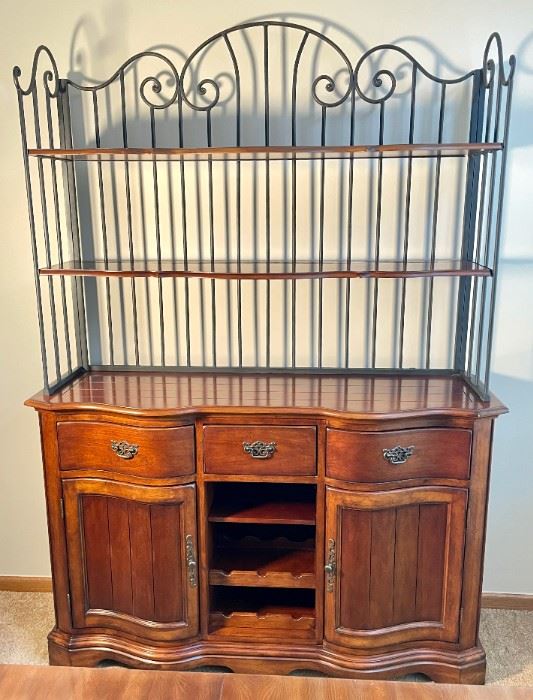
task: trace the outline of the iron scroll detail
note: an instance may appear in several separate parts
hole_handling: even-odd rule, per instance
[[[125,441],[117,441],[111,440],[111,447],[117,456],[123,459],[127,460],[132,459],[137,455],[139,450],[139,445],[131,444]]]
[[[398,445],[392,448],[387,448],[383,449],[383,456],[389,463],[394,465],[401,464],[407,462],[408,458],[412,456],[414,450],[414,446],[403,447]]]
[[[262,441],[256,441],[251,443],[243,442],[243,448],[245,453],[249,454],[252,458],[259,459],[267,459],[272,458],[277,448],[276,442],[270,442],[266,443]]]

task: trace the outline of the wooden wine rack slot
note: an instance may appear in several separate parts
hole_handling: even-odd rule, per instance
[[[209,584],[215,585],[303,588],[315,588],[315,560],[314,551],[308,550],[279,551],[235,549],[224,549],[218,551],[215,556],[212,568],[209,573]]]

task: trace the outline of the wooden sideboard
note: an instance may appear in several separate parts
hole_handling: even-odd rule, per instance
[[[90,372],[52,395],[38,394],[27,402],[40,414],[57,624],[48,637],[52,664],[93,665],[107,658],[140,668],[190,669],[202,665],[221,665],[242,673],[313,669],[350,678],[392,678],[419,671],[442,682],[483,683],[486,657],[478,639],[478,629],[488,478],[494,417],[507,410],[496,398],[482,402],[460,377],[446,376],[421,377],[353,375]]]

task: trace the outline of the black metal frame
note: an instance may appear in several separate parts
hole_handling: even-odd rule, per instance
[[[386,144],[386,114],[399,92],[399,80],[409,74],[407,144],[421,143],[415,138],[419,82],[429,80],[438,90],[437,144],[442,144],[451,88],[460,85],[470,88],[470,103],[465,142],[504,144],[502,150],[470,153],[467,157],[460,260],[479,263],[493,270],[491,278],[461,277],[458,288],[453,361],[446,367],[431,367],[432,331],[435,297],[433,278],[428,281],[423,292],[425,323],[418,340],[422,349],[420,367],[405,368],[405,348],[408,277],[401,279],[395,296],[397,305],[396,360],[387,368],[377,367],[377,340],[380,279],[365,282],[368,299],[367,362],[361,367],[349,367],[352,338],[351,309],[355,282],[344,279],[343,303],[337,313],[343,320],[343,347],[336,367],[324,366],[324,279],[314,281],[312,291],[317,300],[316,361],[313,367],[300,367],[297,360],[298,283],[295,279],[285,283],[285,310],[287,318],[287,368],[272,367],[270,338],[273,307],[270,280],[266,284],[264,361],[251,367],[243,361],[243,281],[236,280],[237,362],[222,366],[217,361],[217,288],[213,278],[200,287],[201,313],[211,304],[211,362],[198,369],[245,371],[382,372],[430,374],[459,372],[482,399],[488,399],[490,365],[512,88],[515,60],[511,55],[506,76],[501,39],[495,32],[488,40],[481,68],[456,78],[444,79],[431,74],[405,48],[386,43],[366,51],[353,66],[346,53],[330,38],[311,28],[289,22],[255,21],[226,29],[204,41],[185,61],[180,72],[166,55],[149,50],[130,57],[108,80],[91,86],[60,77],[52,52],[43,45],[36,50],[28,87],[20,86],[21,68],[13,69],[19,107],[45,391],[52,393],[82,372],[102,365],[90,345],[93,305],[87,306],[87,295],[97,294],[85,278],[43,277],[38,271],[56,260],[61,266],[69,246],[75,263],[84,260],[79,201],[80,177],[74,158],[51,159],[31,158],[29,148],[46,148],[101,147],[101,103],[115,86],[119,90],[120,138],[115,147],[129,147],[131,110],[148,109],[149,149],[159,146],[158,114],[175,115],[178,147],[186,147],[185,119],[197,119],[195,134],[199,136],[203,117],[205,144],[214,147],[213,127],[217,118],[228,118],[230,104],[234,111],[232,146],[243,146],[243,77],[235,45],[238,36],[252,51],[249,32],[261,32],[256,73],[263,90],[263,110],[254,118],[262,123],[262,146],[272,146],[271,63],[273,33],[290,34],[299,40],[288,78],[290,85],[290,126],[284,135],[287,145],[300,145],[298,100],[302,59],[314,40],[313,71],[324,49],[333,53],[339,66],[336,73],[315,71],[308,96],[319,116],[319,143],[305,145],[328,145],[328,128],[334,114],[348,138],[334,145],[356,145],[356,128],[362,120],[377,117],[376,144]],[[106,323],[109,361],[105,368],[191,370],[190,282],[184,281],[185,363],[167,364],[167,331],[178,333],[178,319],[166,310],[162,278],[156,280],[160,363],[146,366],[140,353],[139,280],[118,280],[120,305],[124,314],[128,286],[130,293],[134,363],[125,365],[115,362],[114,325],[117,319],[111,299],[111,281],[107,276],[99,321]],[[285,174],[287,213],[287,259],[294,264],[298,261],[298,158],[292,154]],[[356,158],[348,155],[344,197],[343,259],[349,266],[354,245]],[[373,207],[372,264],[381,260],[384,155],[376,156],[374,193],[368,207]],[[110,192],[104,171],[106,164],[96,161],[97,203],[105,264],[109,262],[108,201],[117,201],[116,182]],[[183,158],[168,166],[178,179],[181,208],[181,245],[185,267],[189,259],[189,221],[190,187]],[[436,262],[443,154],[432,155],[433,166],[428,261]],[[316,262],[323,264],[327,230],[325,156],[315,162],[318,187]],[[402,201],[404,216],[400,259],[408,268],[414,153],[405,157],[407,171]],[[133,163],[124,163],[125,223],[128,258],[132,264],[142,256],[135,243],[131,193]],[[222,87],[229,74],[201,77],[205,56],[218,43],[225,48],[229,64],[230,92],[225,97]],[[241,264],[243,188],[242,166],[239,158],[227,166],[235,169],[235,221],[237,245],[232,260]],[[207,157],[208,261],[215,266],[216,252],[213,161]],[[82,144],[76,141],[72,101],[88,95],[93,131]],[[155,158],[152,167],[153,227],[159,265],[162,261],[159,170]],[[264,159],[265,188],[263,205],[266,224],[266,262],[271,262],[271,161]],[[138,66],[143,59],[161,62],[161,72],[140,79]],[[137,84],[137,105],[127,105],[126,77],[132,72]],[[382,64],[392,55],[403,63],[393,71]],[[41,58],[49,62],[38,81]],[[173,281],[174,309],[178,290]]]

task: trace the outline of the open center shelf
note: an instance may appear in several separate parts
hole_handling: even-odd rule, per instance
[[[292,525],[314,525],[316,520],[315,487],[306,485],[264,484],[224,484],[214,484],[214,498],[208,518],[209,522],[216,523],[246,523]]]

